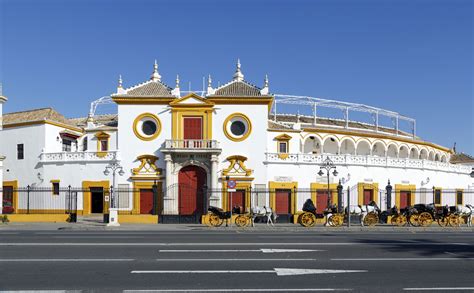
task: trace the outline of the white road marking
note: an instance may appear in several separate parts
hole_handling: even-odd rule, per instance
[[[394,245],[398,246],[405,245],[415,246],[413,245],[426,246],[442,246],[451,245],[470,246],[474,246],[474,244],[462,243],[430,243],[426,242],[420,243],[402,243],[396,242],[392,243],[382,242],[379,243],[375,242],[366,243],[352,242],[343,242],[325,243],[321,242],[283,243],[238,243],[234,242],[216,243],[200,243],[196,242],[190,243],[142,243],[144,242],[137,243],[127,242],[123,243],[111,242],[102,243],[84,242],[85,243],[77,242],[64,242],[60,243],[52,242],[48,243],[44,242],[40,242],[30,243],[26,242],[22,243],[14,242],[9,243],[4,241],[0,246],[214,246],[270,246],[371,246],[376,245],[389,246]]]
[[[316,259],[312,258],[298,259],[282,258],[276,259],[278,258],[269,259],[249,258],[233,258],[205,259],[197,259],[190,258],[186,259],[156,259],[156,261],[163,262],[172,262],[183,261],[187,262],[198,261],[207,261],[211,262],[220,261],[218,262],[225,261],[233,261],[231,262],[238,261],[316,261]]]
[[[131,237],[131,235],[127,236],[123,236],[107,235],[100,236],[96,235],[90,236],[86,235],[80,236],[76,235],[73,235],[69,236],[53,236],[48,238],[63,239],[68,239],[81,238],[79,239],[88,238],[107,239],[130,239]],[[133,236],[133,238],[145,238],[145,236]]]
[[[136,259],[0,259],[0,262],[124,262],[133,261]]]
[[[403,290],[408,291],[449,291],[468,290],[474,290],[474,287],[440,287],[436,288],[403,288]]]
[[[446,261],[467,260],[474,260],[474,258],[454,257],[456,258],[336,258],[330,259],[333,261]]]
[[[261,248],[263,249],[237,250],[159,250],[160,253],[204,253],[209,252],[213,253],[228,252],[252,252],[273,253],[292,253],[311,252],[326,251],[324,250],[300,249],[269,249]]]
[[[307,269],[285,268],[275,268],[272,270],[147,270],[149,271],[141,270],[131,271],[132,274],[244,274],[267,273],[274,273],[278,276],[307,275],[314,274],[329,274],[346,273],[350,273],[369,272],[366,270],[345,270],[323,269]]]
[[[325,292],[346,291],[352,291],[352,289],[344,288],[288,288],[282,289],[278,288],[268,289],[258,289],[254,288],[242,289],[226,289],[176,289],[144,290],[124,290],[123,293],[142,292],[166,292],[170,293],[175,292]]]

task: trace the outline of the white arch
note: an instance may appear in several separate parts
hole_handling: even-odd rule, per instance
[[[433,150],[432,149],[429,153],[428,158],[430,161],[434,161],[435,159],[435,154]]]
[[[355,155],[356,153],[356,144],[354,139],[349,137],[343,137],[345,138],[341,139],[340,146],[340,154],[348,154]]]
[[[370,155],[371,153],[371,145],[369,141],[365,139],[361,139],[357,142],[356,149],[356,154],[359,155]]]
[[[387,148],[387,157],[397,158],[398,156],[398,146],[394,143],[390,143],[388,147]]]
[[[399,149],[399,158],[408,158],[409,156],[409,149],[407,145],[401,145]]]
[[[419,152],[418,148],[413,146],[412,148],[411,146],[409,157],[411,159],[419,159]]]
[[[322,148],[321,150],[322,145],[320,137],[316,135],[308,135],[304,141],[302,148],[303,148],[303,153],[312,154],[321,154],[322,152]]]
[[[434,161],[439,162],[440,161],[440,157],[439,153],[436,153],[434,159]]]
[[[383,141],[377,140],[379,141],[375,141],[372,146],[372,155],[376,156],[385,157],[387,151],[385,143],[381,142]]]
[[[447,156],[446,155],[442,155],[441,158],[441,162],[446,163],[447,161]]]
[[[339,150],[339,142],[337,138],[337,137],[332,136],[328,136],[324,138],[323,143],[323,153],[336,154],[338,154]]]
[[[423,148],[423,150],[422,148],[419,154],[419,159],[426,160],[428,159],[428,153],[427,149]]]

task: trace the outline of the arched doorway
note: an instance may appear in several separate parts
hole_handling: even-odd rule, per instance
[[[203,189],[206,184],[207,178],[206,171],[202,168],[194,165],[190,165],[182,168],[179,172],[178,179],[179,187],[178,206],[179,216],[192,216],[197,222],[202,214],[204,214],[204,194]]]

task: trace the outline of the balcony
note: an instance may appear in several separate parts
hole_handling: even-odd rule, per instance
[[[40,158],[40,163],[48,163],[81,162],[106,162],[116,160],[118,160],[119,151],[110,151],[103,153],[84,151],[79,152],[45,152],[41,153]]]
[[[220,149],[219,142],[215,140],[196,140],[190,139],[188,140],[166,140],[163,147],[161,151],[165,153],[169,152],[182,153],[217,153],[215,154],[221,153],[222,150]]]
[[[310,164],[315,165],[322,164],[325,158],[329,157],[336,165],[353,166],[378,167],[403,168],[414,169],[418,169],[440,171],[467,174],[471,173],[471,168],[468,166],[446,163],[446,162],[433,161],[417,159],[399,158],[373,156],[351,155],[317,154],[312,154],[298,153],[288,154],[288,157],[284,159],[280,158],[278,153],[266,153],[265,163],[268,164],[276,163],[283,164]]]

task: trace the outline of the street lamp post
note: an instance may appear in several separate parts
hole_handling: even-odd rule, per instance
[[[104,171],[104,175],[108,176],[111,172],[112,174],[112,183],[110,203],[109,210],[109,221],[108,226],[118,226],[120,225],[118,221],[118,213],[117,204],[115,196],[115,191],[116,173],[118,173],[122,177],[125,173],[122,167],[117,160],[110,163],[110,164],[106,166]]]
[[[318,173],[319,176],[323,176],[324,174],[323,169],[326,170],[327,178],[327,192],[328,196],[327,205],[329,207],[331,206],[332,202],[330,194],[330,172],[333,168],[334,169],[333,174],[335,176],[339,175],[333,162],[328,156],[324,161],[322,166],[320,166],[320,169]]]

